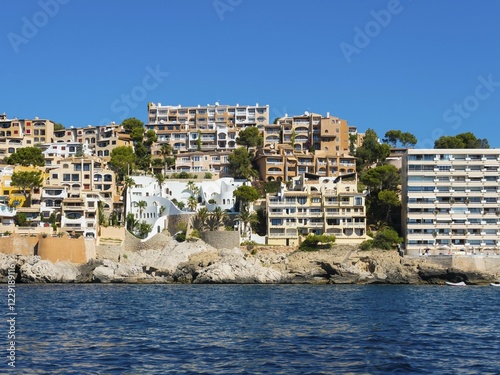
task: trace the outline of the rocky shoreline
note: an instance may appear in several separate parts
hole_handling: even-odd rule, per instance
[[[180,243],[164,233],[160,233],[150,240],[143,243],[132,237],[126,239],[126,246],[102,245],[97,246],[97,258],[83,265],[64,262],[53,263],[35,256],[21,256],[0,254],[0,282],[7,282],[8,268],[15,262],[18,283],[192,283],[205,284],[209,283],[318,284],[443,284],[447,281],[464,281],[468,284],[485,285],[497,280],[500,268],[496,262],[485,270],[478,271],[475,267],[454,268],[436,262],[430,257],[410,258],[402,257],[395,251],[361,251],[357,247],[336,245],[332,249],[309,252],[301,252],[294,249],[264,246],[251,248],[215,249],[200,240]]]

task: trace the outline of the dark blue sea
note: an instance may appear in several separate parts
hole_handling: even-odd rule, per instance
[[[500,374],[500,288],[481,286],[453,287],[439,286],[251,285],[18,285],[16,289],[16,368],[11,370],[8,365],[7,318],[4,318],[4,353],[1,373],[32,374]],[[7,313],[6,300],[2,309]]]

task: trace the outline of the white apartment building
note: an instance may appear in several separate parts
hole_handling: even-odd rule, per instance
[[[342,181],[342,177],[333,178],[321,177],[317,180],[308,181],[303,174],[294,180],[294,187],[288,191],[283,185],[281,193],[276,194],[268,194],[266,198],[268,225],[268,244],[275,245],[295,246],[299,244],[299,238],[311,233],[317,234],[336,235],[336,243],[351,244],[359,244],[368,238],[366,234],[366,220],[365,197],[363,193],[358,193],[356,177],[349,180]]]
[[[500,149],[408,149],[403,159],[402,178],[402,225],[407,253],[415,255],[424,250],[431,254],[447,254],[462,250],[467,251],[496,250],[500,244],[500,212],[499,208],[500,198]]]

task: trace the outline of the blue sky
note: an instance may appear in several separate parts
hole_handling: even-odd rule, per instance
[[[9,118],[47,118],[68,126],[94,125],[136,117],[146,121],[148,102],[189,105],[221,103],[228,104],[270,104],[271,120],[285,114],[300,114],[307,111],[337,116],[346,120],[361,132],[372,127],[381,138],[387,130],[396,129],[413,133],[418,138],[420,147],[432,147],[434,138],[471,131],[480,138],[487,138],[492,147],[500,147],[499,125],[500,115],[500,21],[500,2],[492,0],[470,1],[392,0],[388,1],[284,0],[105,0],[1,0],[0,48],[2,52],[0,75],[0,113],[5,111]]]

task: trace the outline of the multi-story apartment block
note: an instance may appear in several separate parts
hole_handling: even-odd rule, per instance
[[[148,103],[148,122],[146,129],[155,131],[158,137],[157,148],[166,143],[170,144],[174,150],[179,152],[198,151],[231,150],[237,148],[236,140],[239,130],[249,126],[255,126],[262,128],[269,123],[269,106],[242,106],[238,104],[234,106],[216,104],[212,105],[191,107],[172,106]],[[153,149],[153,153],[158,150]]]
[[[214,151],[205,153],[197,151],[193,152],[188,152],[175,155],[175,172],[186,172],[190,173],[195,172],[211,172],[220,175],[227,174],[228,158],[230,151],[220,151],[218,152]]]
[[[500,224],[499,195],[500,149],[408,149],[403,159],[402,178],[402,225],[406,249],[409,254],[417,254],[425,249],[435,254],[461,250],[495,249],[499,246]]]
[[[18,148],[32,146],[50,141],[53,137],[54,123],[50,121],[36,118],[32,120],[24,119],[20,120],[16,119],[8,119],[6,115],[2,114],[0,117],[0,158],[9,156],[15,152]]]
[[[132,142],[129,135],[123,131],[123,126],[111,123],[110,125],[95,126],[81,127],[77,128],[73,127],[59,130],[54,132],[54,142],[59,143],[67,143],[69,144],[78,143],[83,145],[91,151],[92,155],[100,157],[106,160],[110,159],[111,150],[120,146],[131,146]]]
[[[69,158],[56,160],[57,164],[49,166],[49,172],[42,192],[41,213],[43,218],[48,218],[52,212],[60,215],[61,229],[68,231],[73,231],[88,236],[95,236],[96,232],[98,216],[96,213],[98,209],[98,201],[102,202],[103,213],[108,216],[114,211],[122,211],[122,204],[117,193],[115,176],[114,172],[107,168],[103,160],[96,157],[84,157],[80,158]]]
[[[303,174],[293,180],[293,187],[288,190],[283,186],[282,191],[276,194],[268,194],[266,198],[268,229],[268,244],[292,246],[299,244],[299,238],[310,233],[319,234],[336,235],[336,243],[360,243],[366,239],[366,219],[365,198],[363,194],[357,192],[356,174],[352,174],[342,182],[342,178],[328,178],[324,177],[314,180],[307,180]]]
[[[51,165],[54,159],[59,158],[64,158],[77,156],[79,152],[83,156],[91,156],[91,151],[88,146],[88,144],[84,144],[76,142],[68,143],[64,143],[50,143],[41,145],[42,153],[46,161],[47,165]]]
[[[348,126],[347,121],[332,116],[328,113],[325,118],[318,114],[306,112],[302,115],[289,117],[288,114],[284,117],[277,119],[276,124],[271,124],[265,125],[263,129],[264,139],[264,146],[278,145],[279,143],[292,145],[295,152],[313,150],[322,150],[328,152],[349,153],[349,134],[354,127]]]
[[[305,151],[294,151],[291,145],[283,145],[279,144],[272,147],[265,147],[258,150],[256,160],[259,170],[261,179],[265,181],[286,181],[299,175],[305,173],[313,174],[318,176],[327,177],[339,176],[349,173],[354,173],[356,169],[356,163],[355,158],[347,154],[342,154],[333,152],[319,151],[312,153]]]

